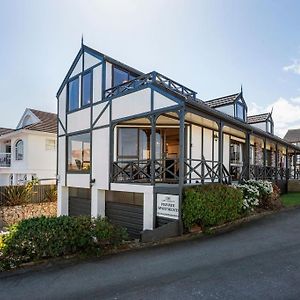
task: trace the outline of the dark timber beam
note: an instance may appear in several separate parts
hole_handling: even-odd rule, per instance
[[[151,148],[150,152],[151,164],[151,184],[154,185],[155,185],[155,169],[156,151],[156,115],[152,115],[151,118],[151,137],[150,135],[151,141]]]
[[[219,139],[218,140],[218,150],[219,168],[219,183],[222,183],[223,181],[223,152],[224,148],[223,137],[223,128],[224,124],[221,120],[219,123],[218,134]],[[214,153],[213,154],[214,156]]]
[[[184,162],[185,156],[185,112],[184,108],[181,108],[179,112],[180,123],[179,136],[179,188],[179,232],[180,236],[183,232],[182,213],[182,207],[183,191],[185,176],[185,166]]]
[[[278,183],[278,145],[276,142],[275,149],[275,182]]]
[[[263,173],[263,179],[266,179],[266,155],[267,157],[266,153],[267,155],[266,142],[266,138],[264,138],[264,150],[263,154],[264,152],[263,159],[263,164],[264,168]]]
[[[294,151],[293,158],[293,163],[294,175],[294,179],[296,179],[296,166],[297,158],[296,160],[297,156],[296,155],[296,151]]]
[[[245,145],[246,149],[245,154],[245,167],[246,169],[244,175],[245,179],[248,180],[250,179],[250,132],[246,132]]]

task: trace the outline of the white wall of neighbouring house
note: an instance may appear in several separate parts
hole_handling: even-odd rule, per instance
[[[56,175],[56,159],[57,155],[56,134],[53,134],[41,132],[36,132],[34,133],[28,134],[27,143],[27,173],[36,174],[38,179],[53,179],[43,181],[44,184],[51,184],[55,183]],[[52,143],[54,143],[54,147],[52,147]]]

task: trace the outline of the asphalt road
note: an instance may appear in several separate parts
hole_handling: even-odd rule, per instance
[[[96,260],[70,264],[65,264],[40,270],[12,273],[6,277],[0,277],[0,299],[175,299],[300,299],[300,209],[290,210],[247,224],[232,232],[204,239],[200,239],[115,255]]]

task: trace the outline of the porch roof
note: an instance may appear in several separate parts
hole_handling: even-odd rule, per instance
[[[211,117],[215,120],[217,119],[224,122],[228,125],[231,125],[235,127],[250,133],[254,134],[272,141],[277,142],[296,151],[300,153],[300,147],[296,146],[281,138],[275,135],[271,134],[249,124],[239,120],[231,116],[212,108],[204,102],[195,101],[191,99],[186,100],[187,107],[193,109],[198,110],[200,114],[203,113]]]

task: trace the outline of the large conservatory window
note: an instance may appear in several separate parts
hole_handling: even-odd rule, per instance
[[[122,84],[128,81],[132,80],[137,77],[136,75],[129,72],[116,67],[117,66],[113,66],[113,85],[114,87],[118,85]]]
[[[83,76],[83,87],[82,102],[82,106],[84,106],[90,104],[92,96],[92,74],[90,71]]]
[[[118,156],[118,160],[134,159],[138,159],[143,160],[150,159],[150,140],[151,130],[147,128],[118,128],[118,150],[117,152]]]
[[[24,144],[22,140],[18,140],[16,143],[15,148],[15,159],[18,160],[23,160],[24,150]]]
[[[69,82],[68,87],[68,110],[71,111],[72,111],[79,108],[79,77],[76,78]]]
[[[90,133],[84,133],[86,134],[82,134],[71,136],[68,139],[68,171],[73,171],[88,172],[90,169]]]

